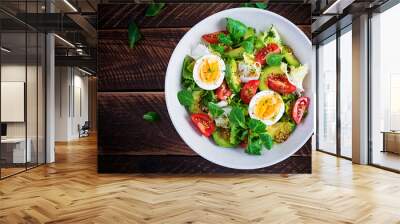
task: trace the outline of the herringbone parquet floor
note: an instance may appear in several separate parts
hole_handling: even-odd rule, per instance
[[[369,223],[377,224],[400,223],[400,175],[375,168],[366,166],[353,165],[348,161],[317,152],[313,154],[313,175],[245,175],[189,177],[181,176],[100,175],[96,174],[96,140],[92,137],[80,141],[57,145],[57,163],[43,166],[19,175],[0,181],[0,223],[159,223],[217,223],[221,224],[230,223]]]

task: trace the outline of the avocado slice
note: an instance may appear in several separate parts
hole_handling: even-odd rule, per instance
[[[270,89],[268,87],[267,81],[268,77],[272,74],[278,75],[279,74],[285,75],[286,74],[282,71],[280,66],[266,66],[262,71],[260,77],[260,81],[259,88],[262,92],[262,90],[266,90]]]
[[[213,132],[212,136],[215,142],[218,146],[231,148],[235,146],[234,145],[230,143],[229,138],[229,130],[227,129],[218,128],[217,130]]]
[[[246,32],[243,38],[245,40],[249,38],[250,37],[255,35],[255,29],[251,27],[248,27]]]
[[[226,52],[225,55],[226,57],[235,59],[239,59],[243,58],[243,54],[245,51],[246,50],[242,47],[238,47],[238,48],[233,49]]]
[[[283,46],[282,48],[282,52],[285,59],[290,66],[299,67],[300,65],[300,63],[296,57],[293,53],[293,52],[291,48],[287,46]]]
[[[239,75],[237,73],[237,64],[235,60],[231,58],[230,57],[227,61],[226,72],[226,80],[229,87],[234,93],[236,93],[240,92],[241,87],[241,83]]]
[[[267,127],[267,131],[271,136],[274,140],[275,142],[280,143],[284,142],[285,141],[289,138],[290,134],[292,133],[296,126],[295,123],[283,121],[285,122],[280,122],[273,124],[275,125],[269,126]]]
[[[194,98],[193,102],[188,108],[191,113],[198,113],[202,112],[201,109],[201,100],[203,92],[202,90],[196,90],[192,92],[193,100]]]

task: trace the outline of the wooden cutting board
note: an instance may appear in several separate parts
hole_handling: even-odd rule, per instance
[[[98,172],[103,173],[176,173],[181,174],[196,173],[311,173],[311,139],[299,150],[295,154],[284,161],[275,165],[261,169],[244,171],[231,169],[216,165],[200,157],[185,144],[175,130],[168,116],[164,96],[164,80],[169,59],[176,45],[184,34],[195,24],[205,18],[219,11],[231,8],[240,7],[240,3],[167,3],[164,9],[155,17],[144,17],[147,4],[99,4],[98,9]],[[288,18],[307,34],[311,38],[311,5],[305,4],[270,3],[267,9]],[[143,37],[133,49],[128,48],[128,38],[127,27],[132,19],[136,22]],[[154,123],[148,123],[142,119],[143,114],[149,111],[154,111],[161,115],[161,121]]]

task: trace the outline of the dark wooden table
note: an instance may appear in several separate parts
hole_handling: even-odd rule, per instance
[[[144,17],[147,4],[101,4],[98,8],[98,128],[98,172],[103,173],[173,173],[192,174],[203,173],[311,173],[311,140],[292,156],[284,161],[275,165],[261,169],[246,171],[230,169],[211,163],[199,156],[185,144],[175,130],[168,116],[163,92],[165,74],[170,56],[182,36],[195,24],[205,18],[219,11],[241,6],[237,3],[168,3],[158,16],[152,17]],[[285,17],[293,22],[310,37],[311,9],[309,4],[287,4],[271,3],[267,9]],[[143,36],[134,49],[128,47],[127,26],[132,19],[137,23]],[[161,115],[161,121],[154,123],[148,123],[142,119],[143,114],[149,111],[154,111]]]

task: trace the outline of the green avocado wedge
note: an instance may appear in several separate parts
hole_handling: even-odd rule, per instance
[[[231,144],[229,138],[229,130],[221,129],[219,128],[215,131],[214,131],[212,135],[213,139],[218,146],[230,148],[234,147],[236,145]]]
[[[229,87],[234,93],[239,93],[241,88],[241,83],[239,75],[237,73],[237,64],[235,60],[231,58],[228,58],[227,60],[226,73],[226,80]]]

